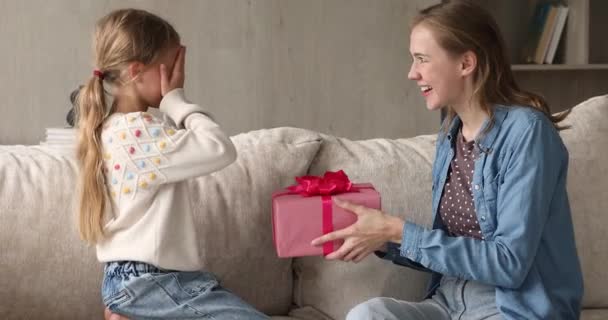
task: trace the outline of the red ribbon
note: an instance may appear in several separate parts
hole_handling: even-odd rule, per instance
[[[340,170],[336,172],[327,171],[322,177],[314,176],[308,176],[296,177],[295,179],[298,184],[288,187],[291,192],[307,197],[314,196],[325,196],[348,192],[356,191],[348,177],[343,170]]]
[[[333,222],[333,212],[331,196],[337,194],[349,192],[358,192],[359,188],[355,187],[343,170],[335,172],[328,171],[322,177],[316,176],[303,176],[295,178],[297,184],[288,187],[289,192],[278,194],[276,196],[288,194],[298,194],[305,197],[317,196],[321,196],[322,204],[322,231],[324,235],[334,231]],[[333,241],[323,243],[323,255],[325,256],[334,251],[334,246]]]
[[[334,231],[333,224],[333,212],[331,196],[327,195],[322,197],[322,230],[324,235],[330,233]],[[334,251],[334,241],[331,241],[323,243],[323,255],[325,256],[329,254]]]

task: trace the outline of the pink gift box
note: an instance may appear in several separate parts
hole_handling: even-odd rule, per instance
[[[372,208],[381,209],[381,197],[371,184],[352,184],[353,191],[329,195],[303,196],[287,189],[279,190],[273,194],[272,220],[273,226],[273,237],[278,257],[291,257],[325,255],[338,249],[342,241],[329,242],[323,246],[315,247],[310,244],[312,240],[329,232],[345,228],[356,222],[357,216],[353,213],[339,207],[333,203],[332,198],[336,197],[346,201]]]

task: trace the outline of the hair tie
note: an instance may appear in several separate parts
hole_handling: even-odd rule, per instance
[[[101,80],[105,79],[104,78],[104,73],[98,69],[96,69],[93,71],[93,75],[97,77]]]

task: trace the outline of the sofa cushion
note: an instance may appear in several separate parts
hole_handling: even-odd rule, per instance
[[[288,128],[278,128],[247,133],[233,137],[239,155],[236,163],[219,172],[190,181],[192,193],[200,195],[192,198],[196,224],[201,238],[199,249],[206,268],[219,276],[225,286],[268,314],[277,315],[286,315],[292,304],[293,280],[292,263],[291,259],[279,259],[276,254],[272,238],[271,211],[271,194],[275,190],[292,183],[293,177],[306,173],[321,143],[319,134],[302,129]]]
[[[583,300],[583,308],[608,308],[608,267],[608,244],[606,237],[608,230],[608,160],[608,95],[591,98],[575,106],[565,122],[573,127],[560,133],[569,151],[570,160],[567,186],[572,212],[578,253],[580,258],[584,276],[585,293]]]
[[[100,294],[101,264],[97,262],[94,250],[79,240],[73,218],[76,171],[75,160],[38,147],[0,147],[0,258],[0,315],[5,319],[94,319],[102,317],[102,308]],[[241,134],[232,138],[239,154],[237,161],[223,170],[188,182],[194,196],[192,204],[199,233],[202,258],[208,269],[219,275],[226,287],[269,314],[287,314],[292,302],[292,272],[290,259],[277,259],[271,239],[270,214],[270,197],[273,190],[290,183],[293,176],[305,174],[320,145],[319,134],[307,130],[288,128],[278,128]]]
[[[355,141],[323,135],[324,140],[318,155],[311,167],[310,174],[321,175],[327,170],[334,171],[343,169],[354,182],[371,182],[381,194],[383,211],[406,218],[410,221],[424,225],[431,226],[431,166],[434,154],[434,136],[421,136],[409,139],[377,139],[362,141]],[[338,261],[327,261],[320,257],[307,257],[294,259],[294,271],[296,276],[295,301],[298,306],[312,306],[335,319],[343,319],[351,307],[372,297],[387,296],[409,300],[418,300],[423,297],[428,278],[427,274],[408,269],[371,256],[357,264]]]

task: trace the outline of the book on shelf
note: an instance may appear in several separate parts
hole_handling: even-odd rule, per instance
[[[568,7],[552,2],[545,1],[537,4],[530,25],[530,33],[523,50],[524,61],[527,63],[541,64],[546,63],[552,63],[563,31],[568,13]]]
[[[569,10],[570,9],[566,6],[561,5],[557,8],[559,9],[556,25],[551,38],[544,61],[544,62],[548,64],[552,64],[563,32],[566,22]]]
[[[530,24],[528,37],[523,48],[523,58],[524,62],[529,63],[533,63],[534,61],[537,46],[542,34],[544,25],[550,10],[550,3],[542,2],[537,4],[533,14],[532,19]]]
[[[547,49],[549,45],[549,41],[551,40],[552,32],[556,25],[559,9],[553,5],[549,5],[549,11],[543,25],[542,32],[539,40],[537,44],[534,56],[533,62],[537,64],[543,64]]]

